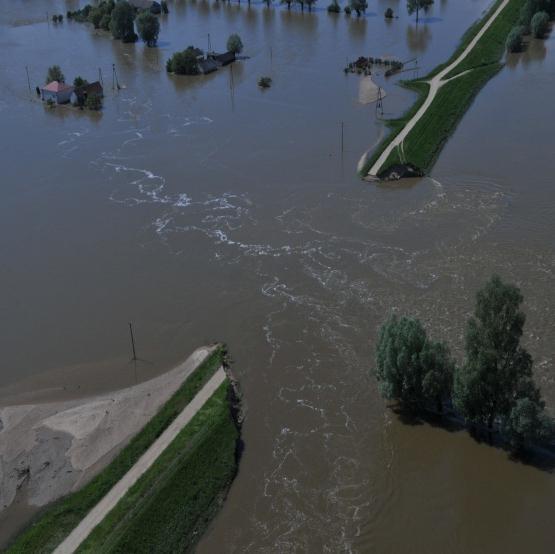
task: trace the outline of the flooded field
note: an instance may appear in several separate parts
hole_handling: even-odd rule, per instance
[[[460,359],[465,319],[472,310],[475,291],[494,271],[522,287],[527,315],[526,343],[534,357],[536,376],[553,414],[555,403],[553,356],[555,340],[555,200],[551,160],[555,139],[546,122],[546,102],[555,87],[555,36],[532,43],[526,53],[510,58],[505,68],[483,90],[446,147],[429,179],[373,186],[356,178],[356,162],[386,132],[373,104],[359,104],[360,77],[342,73],[347,61],[365,55],[417,60],[418,68],[396,78],[422,75],[449,56],[465,29],[489,6],[488,0],[440,0],[416,28],[402,1],[370,0],[366,18],[329,15],[323,2],[311,13],[255,3],[169,2],[170,14],[162,18],[159,48],[122,44],[79,23],[47,24],[45,15],[78,8],[79,1],[12,1],[0,16],[0,120],[3,133],[0,220],[1,351],[0,398],[4,404],[35,390],[46,398],[87,395],[124,386],[162,373],[206,341],[226,340],[234,358],[247,409],[242,464],[225,506],[200,544],[199,552],[551,553],[555,536],[552,521],[555,479],[551,473],[509,460],[504,452],[473,441],[466,433],[404,424],[383,404],[371,374],[376,330],[390,310],[420,316],[434,337],[448,339]],[[33,94],[52,64],[60,64],[69,82],[78,74],[93,81],[101,67],[106,93],[104,112],[92,115],[65,108],[45,109]],[[171,77],[164,72],[167,57],[191,44],[206,49],[208,32],[215,49],[222,51],[231,32],[240,33],[248,58],[207,77]],[[372,78],[385,89],[384,115],[398,115],[411,104],[412,94],[377,74]],[[139,364],[129,364],[128,320],[135,324]],[[271,75],[274,86],[265,92],[255,86],[260,75]],[[382,13],[390,5],[400,17],[387,24]],[[124,89],[112,91],[112,63]],[[344,125],[344,153],[340,146],[341,121]],[[34,92],[28,92],[26,65]]]

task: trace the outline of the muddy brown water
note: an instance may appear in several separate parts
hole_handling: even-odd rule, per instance
[[[555,402],[553,363],[555,193],[552,184],[554,142],[547,103],[555,84],[554,37],[532,43],[527,53],[510,58],[504,70],[484,88],[448,144],[429,178],[387,186],[363,184],[354,174],[357,161],[385,132],[373,105],[358,104],[359,78],[341,71],[347,60],[363,55],[417,58],[420,75],[448,57],[463,32],[488,6],[487,0],[439,1],[418,27],[405,15],[404,2],[371,0],[366,18],[328,15],[323,2],[312,14],[252,3],[173,2],[162,22],[159,48],[120,44],[80,23],[46,24],[45,15],[77,8],[78,2],[14,0],[0,15],[0,96],[2,199],[0,204],[2,401],[84,395],[128,385],[166,370],[204,342],[224,339],[232,352],[248,412],[244,428],[245,452],[226,504],[199,545],[199,552],[339,552],[430,553],[553,552],[555,480],[551,473],[509,460],[505,452],[473,441],[466,433],[400,422],[379,397],[371,375],[376,329],[391,310],[420,316],[435,337],[448,339],[460,357],[464,324],[478,287],[493,271],[522,286],[527,314],[526,342],[534,356],[536,376],[552,410]],[[93,81],[101,66],[107,95],[103,113],[93,115],[62,108],[48,111],[28,93],[24,66],[28,65],[32,87],[42,82],[48,65],[59,63],[69,79],[79,74]],[[222,49],[230,32],[240,33],[249,59],[205,78],[169,77],[163,66],[172,52],[192,44],[205,48],[209,32],[214,49]],[[398,115],[411,104],[411,94],[378,74],[372,78],[386,89],[385,115]],[[128,320],[135,324],[139,364],[129,364]],[[255,86],[260,75],[272,76],[273,87],[263,92]],[[381,16],[390,5],[400,18],[386,23]],[[112,62],[123,90],[112,92]],[[340,121],[345,123],[345,154],[340,153]]]

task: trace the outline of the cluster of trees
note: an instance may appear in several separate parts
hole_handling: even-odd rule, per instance
[[[522,51],[524,44],[523,38],[527,35],[531,35],[535,38],[544,38],[549,31],[550,21],[551,17],[555,14],[555,0],[526,0],[521,7],[518,24],[510,31],[507,37],[506,44],[507,51],[512,52],[518,52]]]
[[[61,14],[54,14],[53,16],[52,14],[52,19],[53,23],[62,23],[64,18],[65,17]]]
[[[419,14],[420,10],[427,12],[434,2],[434,0],[407,0],[407,8],[409,15],[416,13],[416,21],[419,22]]]
[[[139,11],[126,0],[102,0],[94,6],[88,4],[80,10],[67,13],[68,18],[81,22],[90,22],[95,28],[111,32],[113,37],[127,43],[136,42],[139,37],[149,46],[155,46],[159,37],[160,26],[158,18],[148,10]],[[161,2],[161,9],[164,13],[168,13],[166,2]],[[135,31],[135,22],[137,27],[138,35]]]
[[[553,431],[552,421],[545,412],[545,406],[538,388],[533,381],[531,356],[520,344],[525,318],[520,308],[523,298],[518,287],[503,282],[498,276],[493,276],[478,293],[474,315],[467,323],[465,342],[465,359],[461,365],[456,364],[446,343],[431,341],[419,320],[406,317],[391,316],[380,329],[377,349],[375,374],[378,380],[380,391],[385,398],[397,401],[403,409],[415,412],[430,410],[442,413],[446,407],[451,408],[473,426],[499,431],[515,451],[550,437]]]
[[[198,59],[203,53],[201,50],[192,46],[188,46],[184,51],[174,53],[171,58],[166,61],[166,71],[180,75],[195,75],[199,74]]]

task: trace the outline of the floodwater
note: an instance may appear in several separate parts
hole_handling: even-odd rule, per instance
[[[465,29],[487,8],[487,0],[439,1],[417,28],[405,13],[403,1],[370,0],[366,18],[328,15],[323,2],[312,14],[248,3],[169,2],[170,15],[162,18],[159,48],[120,44],[80,23],[46,24],[45,15],[77,8],[79,2],[13,0],[0,14],[1,226],[1,381],[4,403],[29,390],[57,396],[82,395],[123,386],[161,373],[206,341],[226,340],[234,357],[247,411],[241,466],[226,503],[199,546],[199,552],[553,553],[555,479],[549,471],[509,460],[505,452],[474,441],[466,433],[401,422],[379,396],[371,374],[377,327],[391,310],[421,317],[434,337],[447,339],[460,357],[465,317],[471,312],[475,292],[493,271],[522,286],[527,316],[526,342],[535,359],[536,377],[553,412],[555,405],[553,358],[555,302],[555,192],[552,185],[554,137],[546,121],[555,80],[555,37],[533,43],[527,53],[510,58],[502,72],[482,91],[443,152],[429,179],[378,186],[360,181],[355,174],[357,160],[385,133],[373,104],[359,104],[360,77],[342,74],[346,61],[364,55],[417,60],[420,75],[448,57]],[[27,91],[26,65],[32,86],[42,83],[48,66],[58,63],[70,81],[77,73],[93,81],[101,67],[107,95],[103,113],[93,115],[63,108],[48,111]],[[231,31],[241,34],[249,58],[205,78],[170,77],[163,68],[170,54],[191,44],[222,50]],[[411,94],[378,74],[372,78],[385,89],[384,115],[398,115],[411,104]],[[129,364],[128,320],[134,322],[140,363]],[[262,74],[272,76],[274,86],[262,92],[255,83]],[[391,5],[400,18],[386,23],[381,14]],[[123,89],[113,92],[112,62]],[[344,125],[344,146],[341,154],[341,121]]]

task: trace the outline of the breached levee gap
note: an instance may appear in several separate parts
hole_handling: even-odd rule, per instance
[[[189,376],[177,391],[108,466],[84,487],[49,506],[8,548],[8,552],[52,552],[61,546],[72,547],[67,552],[158,551],[161,546],[171,544],[174,551],[184,551],[193,547],[221,506],[236,474],[242,449],[241,430],[243,411],[238,383],[231,373],[226,347],[220,343]],[[111,494],[117,501],[106,514],[98,511],[101,499],[105,503]],[[155,455],[141,474],[136,471],[154,450]],[[115,498],[114,492],[121,483],[133,483]],[[80,527],[87,532],[82,538],[74,532]],[[92,516],[95,512],[103,514],[98,524]],[[137,477],[133,482],[128,479],[135,471]],[[76,544],[67,538],[78,536]],[[90,529],[81,522],[92,522]],[[157,451],[160,441],[164,446]]]
[[[417,93],[417,99],[411,108],[399,118],[385,121],[391,132],[359,169],[359,175],[366,180],[392,180],[407,177],[417,177],[428,173],[437,159],[443,147],[483,86],[501,69],[506,39],[513,25],[518,21],[521,4],[520,0],[497,0],[482,18],[467,30],[456,50],[447,62],[438,66],[425,78],[408,81],[401,81],[401,85]]]

